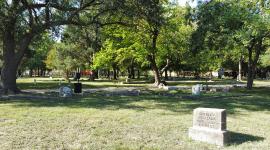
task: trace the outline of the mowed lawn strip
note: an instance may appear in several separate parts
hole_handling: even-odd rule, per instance
[[[63,100],[56,99],[42,100],[13,99],[0,101],[0,145],[1,149],[217,149],[217,146],[194,141],[188,138],[188,128],[192,126],[192,109],[199,107],[206,107],[223,108],[227,109],[228,116],[227,127],[231,131],[232,139],[229,146],[219,149],[269,149],[270,145],[270,97],[268,93],[269,88],[256,88],[249,92],[244,89],[238,89],[226,94],[220,93],[206,94],[198,98],[193,99],[177,97],[164,96],[156,94],[151,94],[141,95],[137,97],[133,96],[115,96],[105,97],[97,95],[93,95],[89,97]]]

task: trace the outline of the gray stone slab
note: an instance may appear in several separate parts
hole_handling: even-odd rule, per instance
[[[217,145],[224,146],[228,140],[228,132],[226,129],[226,111],[225,109],[205,108],[198,108],[193,110],[193,125],[194,126],[189,129],[189,137],[195,140],[206,142]]]
[[[208,85],[208,88],[224,88],[228,87],[231,88],[235,86],[233,85],[228,85],[230,84],[226,85]]]
[[[227,145],[225,144],[228,143],[229,136],[228,131],[221,131],[209,129],[203,129],[195,127],[193,127],[189,129],[189,137],[193,139],[194,140],[205,142],[212,144],[218,145],[221,146]]]
[[[191,87],[189,86],[164,86],[163,89],[166,90],[180,90],[191,89]]]
[[[248,86],[245,84],[234,84],[233,87],[242,88],[246,88]]]

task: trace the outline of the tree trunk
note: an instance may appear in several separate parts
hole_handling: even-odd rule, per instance
[[[6,31],[4,34],[3,43],[3,65],[1,73],[1,85],[5,94],[8,94],[9,92],[13,93],[17,93],[21,91],[17,88],[16,82],[16,78],[18,67],[21,61],[25,50],[28,46],[30,42],[23,40],[19,46],[21,48],[16,51],[18,52],[15,51],[16,47],[14,35],[14,33],[10,31]]]
[[[252,89],[253,85],[253,81],[256,74],[256,69],[257,65],[261,52],[266,50],[266,48],[267,47],[263,46],[263,37],[261,37],[257,39],[257,43],[256,45],[255,41],[251,47],[249,47],[248,52],[248,57],[249,61],[248,62],[248,78],[247,87],[248,89]],[[255,51],[255,56],[253,61],[252,59],[252,51],[253,47]]]
[[[140,70],[138,68],[137,73],[137,79],[140,79]]]
[[[18,41],[15,40],[15,23],[10,23],[4,32],[3,37],[3,65],[1,73],[1,85],[5,94],[8,94],[9,92],[13,93],[17,93],[21,91],[17,88],[16,81],[17,70],[26,50],[28,47],[33,37],[33,33],[26,33],[23,37],[23,38]]]
[[[38,66],[37,71],[37,75],[39,78],[40,74],[40,70]]]
[[[150,62],[152,70],[154,75],[154,79],[155,79],[154,85],[157,86],[161,83],[160,74],[159,70],[156,64],[154,57],[150,59]]]
[[[47,70],[45,69],[44,68],[42,76],[45,77],[46,75]]]
[[[117,80],[117,69],[115,68],[113,68],[113,79],[116,80]]]
[[[238,77],[238,81],[242,81],[242,63],[243,57],[242,54],[239,60],[239,68]]]
[[[165,73],[165,77],[164,75],[165,80],[168,80],[168,70],[166,68],[165,71],[164,70]]]
[[[15,62],[17,61],[10,61],[9,59],[5,58],[1,73],[1,85],[5,94],[12,93],[17,93],[21,91],[17,88],[16,81],[16,76],[18,67],[18,63]]]
[[[107,78],[110,79],[110,69],[108,69],[107,72]]]
[[[252,63],[253,65],[252,58],[252,48],[249,48],[248,51],[248,70],[247,85],[247,89],[252,89],[253,85],[253,68]]]
[[[33,75],[33,69],[30,69],[29,74],[30,77],[34,76]]]
[[[119,76],[120,72],[118,68],[116,70],[116,77],[119,78]]]
[[[152,45],[150,54],[148,55],[148,59],[150,62],[151,67],[154,75],[155,80],[154,84],[155,86],[159,86],[159,85],[161,82],[159,70],[157,66],[155,58],[156,48],[156,44],[159,33],[159,30],[158,29],[154,29],[152,37]]]
[[[250,42],[252,42],[250,47],[248,49],[248,59],[249,57],[248,64],[248,74],[247,89],[251,90],[253,86],[253,84],[255,73],[257,63],[259,59],[260,54],[263,49],[262,44],[262,38],[260,38],[260,40],[259,38],[256,46],[255,43],[256,45],[256,43],[255,39]],[[255,45],[255,54],[254,61],[253,58],[253,51],[252,51],[254,47]]]
[[[99,70],[95,71],[97,70],[93,70],[94,75],[95,79],[99,79]]]
[[[131,78],[131,74],[130,67],[127,68],[128,74],[128,78]]]
[[[164,72],[168,70],[170,63],[170,61],[167,57],[166,61],[166,65],[160,70],[160,75],[162,76]],[[165,77],[166,79],[166,75],[165,73]],[[168,75],[167,76],[168,78]]]
[[[40,76],[43,77],[45,76],[45,72],[44,74],[45,70],[42,68],[41,67],[41,72]]]
[[[69,81],[69,73],[71,73],[67,70],[66,69],[64,76],[65,80],[68,81]]]
[[[130,72],[131,70],[131,78],[134,79],[135,79],[135,71],[133,63],[132,62],[131,68]]]
[[[161,83],[160,74],[159,70],[156,64],[155,57],[153,54],[152,56],[148,56],[148,58],[150,62],[151,67],[153,72],[155,81],[154,80],[154,85],[157,86]]]
[[[154,85],[157,86],[161,83],[161,81],[159,71],[157,66],[155,65],[152,66],[152,67],[154,75],[155,80]]]

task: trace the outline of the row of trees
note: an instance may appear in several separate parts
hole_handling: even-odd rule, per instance
[[[2,88],[6,91],[18,92],[19,90],[16,85],[16,74],[20,66],[27,66],[31,69],[36,68],[45,69],[45,64],[48,69],[56,68],[62,70],[67,74],[76,67],[95,70],[101,69],[113,70],[115,79],[117,72],[127,71],[130,77],[134,77],[134,70],[152,70],[155,78],[155,85],[160,85],[162,74],[168,71],[191,70],[198,73],[216,70],[223,66],[236,68],[238,62],[240,66],[239,74],[241,71],[241,64],[248,63],[248,89],[252,88],[254,76],[260,62],[266,68],[269,64],[269,51],[264,55],[269,46],[270,29],[269,1],[265,0],[250,1],[246,0],[237,1],[233,0],[213,0],[205,2],[199,0],[197,8],[192,8],[187,5],[183,7],[178,6],[176,2],[164,0],[121,0],[109,1],[103,0],[73,1],[54,1],[48,0],[40,1],[21,0],[17,1],[0,1],[1,10],[0,25],[1,36],[3,47],[3,63],[1,77]],[[60,44],[52,39],[57,36],[62,38]]]
[[[63,37],[60,45],[62,44],[66,46],[65,52],[62,56],[71,61],[75,61],[65,68],[68,70],[73,70],[77,67],[95,70],[101,69],[106,70],[113,70],[113,78],[116,79],[118,72],[128,72],[128,76],[131,78],[135,78],[135,68],[138,75],[141,70],[153,70],[155,77],[155,85],[159,85],[161,81],[161,75],[169,70],[179,70],[182,62],[184,63],[189,61],[192,55],[189,53],[190,37],[194,27],[186,21],[185,16],[187,11],[184,7],[180,7],[174,3],[169,3],[165,1],[159,3],[140,1],[131,5],[133,6],[133,11],[128,13],[133,15],[127,17],[125,24],[118,24],[101,26],[88,26],[87,28],[83,28],[76,26],[72,26],[66,27],[63,33]],[[61,69],[53,57],[52,57],[47,60],[48,63],[54,61],[54,68]],[[69,43],[73,43],[75,47],[70,48]],[[58,54],[52,50],[50,54]],[[62,62],[65,59],[59,58]],[[59,52],[63,50],[58,48]],[[66,54],[71,57],[64,56]]]

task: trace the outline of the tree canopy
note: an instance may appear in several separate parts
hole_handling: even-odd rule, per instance
[[[270,32],[270,13],[268,0],[251,1],[247,0],[236,1],[232,0],[221,0],[199,1],[197,6],[193,8],[188,5],[179,7],[175,1],[161,0],[115,0],[109,1],[105,0],[63,1],[41,0],[42,1],[28,0],[9,1],[3,0],[0,3],[1,8],[0,13],[1,64],[1,87],[6,91],[19,91],[16,85],[16,76],[19,69],[38,69],[45,70],[56,69],[61,70],[67,74],[76,68],[91,69],[94,73],[99,70],[112,71],[116,80],[119,73],[128,74],[128,78],[135,78],[135,72],[152,70],[156,85],[160,85],[163,79],[167,79],[168,71],[193,71],[197,75],[219,70],[224,67],[235,71],[239,68],[237,64],[247,66],[245,70],[248,81],[247,85],[250,90],[253,85],[253,80],[259,68],[268,68],[268,55]],[[238,72],[241,78],[242,71],[240,68]]]

